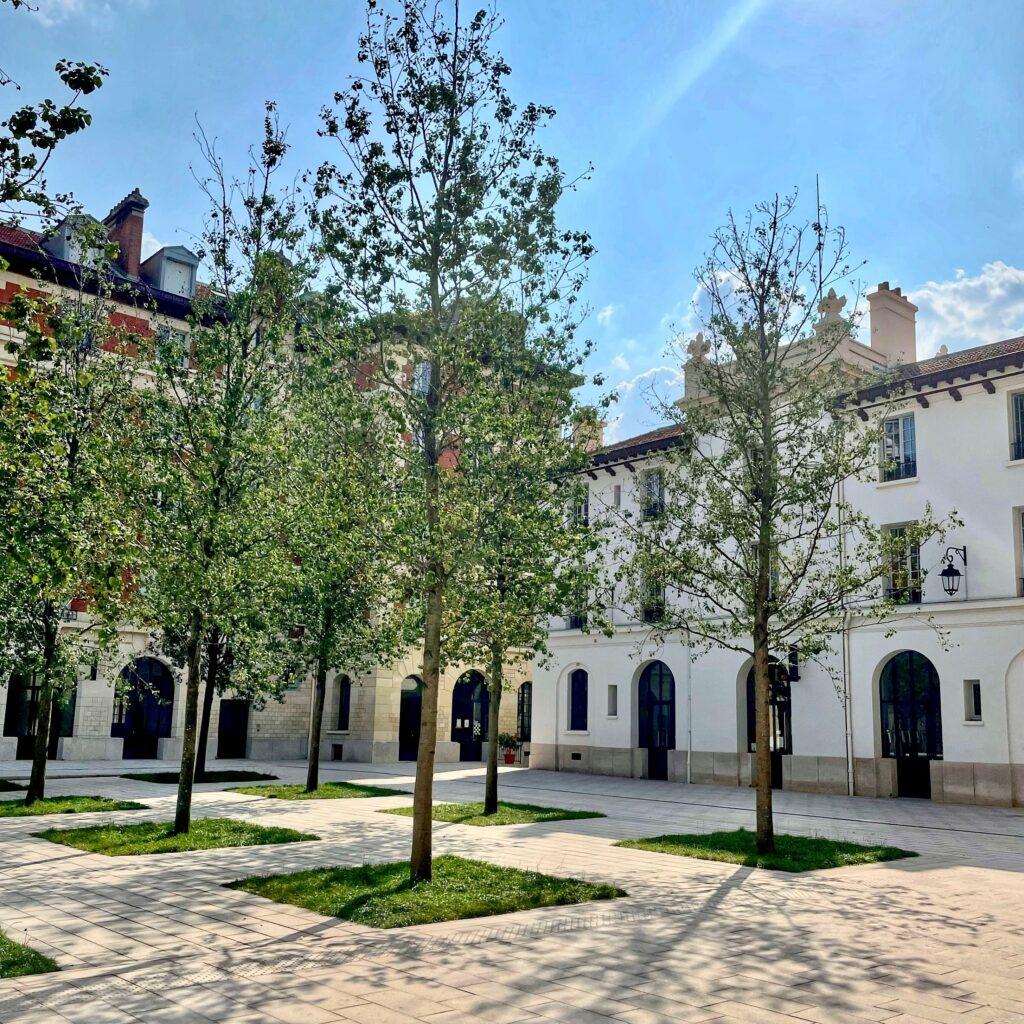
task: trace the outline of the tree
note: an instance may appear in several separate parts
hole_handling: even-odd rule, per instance
[[[55,72],[70,94],[60,104],[48,98],[36,104],[26,104],[15,110],[0,125],[0,217],[29,214],[51,217],[71,204],[71,195],[51,192],[45,178],[46,167],[58,143],[91,125],[91,114],[77,102],[101,87],[103,79],[109,72],[100,65],[62,59],[56,63]],[[9,86],[21,89],[12,77],[0,67],[0,87]],[[2,0],[11,4],[13,10],[26,6],[24,0]]]
[[[848,607],[865,621],[882,621],[891,615],[907,582],[894,571],[909,544],[918,544],[946,528],[927,508],[903,536],[892,536],[846,499],[846,487],[878,471],[881,414],[866,425],[841,410],[842,399],[867,378],[866,364],[850,336],[851,326],[833,312],[815,325],[815,312],[829,310],[825,290],[850,278],[845,234],[829,225],[823,208],[808,225],[799,221],[795,197],[774,198],[740,222],[732,216],[714,236],[711,251],[695,275],[700,288],[703,334],[690,344],[685,401],[666,410],[681,429],[682,442],[666,460],[665,494],[641,521],[620,519],[632,555],[626,572],[631,602],[640,607],[666,588],[673,599],[660,602],[654,636],[683,632],[698,646],[716,646],[750,655],[755,672],[757,845],[760,852],[773,849],[769,698],[773,658],[793,654],[829,668],[832,644]],[[885,378],[876,371],[870,378],[875,385]]]
[[[461,452],[463,462],[471,462],[484,507],[465,542],[472,551],[452,581],[446,632],[448,656],[462,662],[483,658],[489,666],[489,713],[484,815],[498,812],[498,734],[505,665],[525,663],[548,656],[549,618],[561,614],[583,594],[593,595],[592,625],[602,622],[598,605],[603,592],[603,562],[598,558],[602,535],[583,510],[588,507],[586,483],[581,474],[588,457],[589,440],[596,436],[595,411],[576,407],[571,392],[578,379],[531,364],[517,366],[516,353],[530,361],[530,348],[512,344],[503,346],[501,359],[491,368],[491,386],[503,408],[492,422],[492,433],[468,444]]]
[[[11,328],[6,348],[13,361],[10,372],[0,372],[0,515],[6,527],[0,566],[6,592],[0,606],[0,669],[36,675],[40,683],[34,728],[35,744],[27,804],[43,797],[52,707],[76,686],[79,663],[97,663],[117,648],[117,624],[132,596],[126,580],[138,551],[134,534],[124,512],[123,489],[126,467],[122,456],[134,406],[134,352],[138,339],[113,325],[111,291],[105,272],[108,249],[91,231],[81,247],[92,254],[92,264],[81,267],[78,282],[55,295],[40,288],[19,290],[0,312]],[[70,627],[63,623],[82,612],[83,618]]]
[[[269,104],[262,143],[253,153],[247,179],[232,180],[205,135],[198,137],[210,173],[199,181],[211,205],[202,243],[212,283],[195,297],[187,334],[165,331],[157,337],[150,366],[153,377],[136,446],[141,501],[140,526],[146,550],[138,582],[150,622],[180,643],[185,673],[185,713],[175,832],[190,830],[202,657],[217,632],[228,641],[237,659],[241,651],[273,652],[279,620],[261,613],[283,601],[295,568],[287,545],[285,424],[295,323],[293,302],[304,286],[306,265],[295,255],[302,234],[296,230],[294,193],[276,191],[275,180],[287,147]],[[277,689],[281,680],[267,667],[264,685]]]
[[[288,607],[296,661],[303,671],[313,672],[314,688],[311,705],[306,790],[313,793],[319,786],[319,758],[328,671],[333,667],[357,674],[398,654],[402,617],[397,606],[391,550],[394,538],[393,494],[381,483],[395,477],[396,440],[378,406],[380,396],[360,391],[348,369],[311,338],[300,356],[290,439],[292,482],[289,488],[294,504],[289,542],[297,563],[297,582]],[[304,313],[309,318],[314,299],[306,298]],[[321,326],[322,335],[333,333]]]
[[[569,367],[578,361],[572,349],[574,303],[591,246],[587,234],[557,227],[557,201],[570,186],[557,161],[540,150],[535,133],[554,111],[532,103],[518,109],[504,84],[510,69],[492,45],[500,20],[494,12],[481,11],[465,22],[457,2],[449,24],[441,7],[426,0],[406,0],[399,16],[383,13],[371,1],[357,56],[364,69],[323,113],[323,134],[339,143],[344,163],[319,168],[315,190],[325,258],[334,266],[335,288],[369,324],[372,343],[357,361],[370,386],[384,390],[392,402],[396,428],[412,443],[395,490],[414,500],[415,512],[402,522],[399,545],[406,579],[417,586],[423,625],[423,701],[415,786],[411,881],[431,879],[431,814],[439,674],[444,663],[442,632],[448,586],[458,560],[466,554],[461,541],[478,507],[471,476],[458,454],[469,441],[486,433],[489,408],[488,366],[495,356],[491,318],[506,316],[499,299],[522,318],[538,364]]]

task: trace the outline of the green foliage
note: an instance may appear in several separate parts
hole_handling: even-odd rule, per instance
[[[368,785],[342,782],[328,782],[320,784],[313,792],[307,792],[303,785],[254,786],[236,787],[229,791],[251,795],[284,800],[313,800],[359,798],[402,795],[407,794],[406,790]]]
[[[68,94],[60,102],[47,98],[35,104],[26,104],[13,111],[0,125],[0,217],[28,213],[52,216],[66,209],[72,200],[69,195],[51,193],[45,178],[46,167],[56,147],[63,141],[91,125],[91,114],[77,102],[99,89],[108,73],[102,65],[62,59],[56,63],[55,72]],[[0,67],[0,87],[9,86],[20,88],[11,76]],[[30,6],[22,0],[9,0],[13,9]]]
[[[113,856],[141,855],[248,846],[280,844],[315,840],[320,837],[286,828],[262,826],[229,818],[203,818],[194,822],[188,833],[176,834],[171,822],[149,822],[127,825],[96,826],[76,829],[50,829],[35,835],[40,838],[89,852]]]
[[[53,960],[28,947],[15,942],[2,932],[0,932],[0,979],[6,979],[53,972],[59,969]]]
[[[488,826],[524,824],[564,820],[577,820],[606,817],[600,813],[504,802],[499,803],[497,813],[490,815],[483,815],[484,806],[482,802],[477,803],[435,804],[433,808],[433,820],[476,826]],[[412,816],[412,807],[387,809],[381,813]]]
[[[195,783],[217,783],[264,780],[273,780],[278,777],[270,774],[253,771],[239,770],[206,771],[202,777],[195,777]],[[179,772],[151,772],[149,773],[128,773],[121,776],[123,778],[163,785],[170,784],[177,784],[180,776]]]
[[[799,872],[887,861],[918,856],[913,852],[886,846],[868,845],[818,838],[788,835],[776,835],[774,852],[758,854],[755,833],[740,828],[735,831],[704,834],[667,835],[643,839],[620,841],[616,846],[787,872]]]
[[[20,817],[40,815],[82,813],[124,810],[146,809],[146,805],[133,801],[117,800],[99,796],[56,796],[37,800],[27,806],[21,801],[0,801],[0,817]]]
[[[434,881],[410,885],[408,862],[380,864],[349,868],[323,868],[286,875],[247,878],[231,883],[229,887],[369,927],[392,928],[495,915],[548,906],[561,906],[619,897],[626,894],[612,886],[556,877],[452,856],[441,856],[434,861]]]
[[[140,339],[112,323],[113,297],[103,266],[108,253],[92,227],[84,225],[79,235],[80,246],[97,254],[96,264],[81,268],[77,285],[56,296],[41,290],[16,292],[0,313],[15,329],[6,349],[13,358],[13,370],[0,374],[0,518],[5,524],[5,540],[0,553],[0,679],[12,672],[38,676],[42,689],[37,727],[47,728],[50,700],[60,700],[74,687],[81,664],[95,664],[101,675],[113,671],[118,647],[117,623],[126,617],[133,595],[126,583],[140,551],[126,496],[131,474],[126,452],[137,405],[131,352]],[[41,795],[46,762],[35,762],[32,795]],[[68,615],[77,599],[84,611]]]

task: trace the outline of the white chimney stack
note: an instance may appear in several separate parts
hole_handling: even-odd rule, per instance
[[[890,289],[888,281],[879,284],[876,291],[867,295],[870,314],[870,347],[884,356],[888,364],[916,362],[916,315],[918,308],[903,295],[900,288]]]

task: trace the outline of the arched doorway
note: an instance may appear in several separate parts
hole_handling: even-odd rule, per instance
[[[882,757],[896,759],[896,780],[897,796],[931,798],[930,760],[942,758],[942,735],[939,678],[936,669],[924,655],[914,651],[904,651],[892,656],[882,669],[879,686],[881,726]]]
[[[519,688],[517,699],[517,730],[520,743],[530,742],[532,732],[532,682],[523,682]]]
[[[675,748],[675,699],[674,678],[668,667],[660,661],[654,661],[643,669],[638,682],[638,747],[647,749],[647,777],[651,779],[668,779],[668,751]]]
[[[410,676],[403,681],[400,694],[399,739],[399,761],[417,761],[420,731],[423,683],[417,676]]]
[[[121,671],[110,736],[124,738],[123,753],[125,759],[156,758],[158,753],[158,739],[170,736],[174,693],[174,681],[170,671],[162,662],[150,657],[141,657]]]
[[[41,681],[37,673],[26,674],[14,672],[9,679],[3,731],[4,736],[17,738],[15,758],[19,760],[31,760],[34,755],[36,723],[41,686]],[[60,738],[72,736],[76,701],[77,686],[67,693],[55,697],[51,705],[51,713],[47,755],[49,759],[56,759]]]
[[[482,743],[486,736],[489,710],[489,691],[484,675],[476,670],[469,670],[461,676],[454,688],[452,700],[452,719],[451,740],[460,744],[460,761],[480,761],[482,757]]]
[[[769,667],[770,677],[769,704],[769,734],[771,761],[771,784],[773,789],[781,789],[783,785],[783,756],[792,753],[791,692],[790,682],[785,667],[773,659]],[[753,665],[748,672],[746,685],[747,703],[747,753],[756,753],[756,722],[755,675]]]

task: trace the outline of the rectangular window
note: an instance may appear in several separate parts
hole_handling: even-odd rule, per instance
[[[888,481],[914,478],[917,474],[915,425],[913,413],[887,419],[883,422],[883,434],[881,458],[881,480]]]
[[[589,525],[589,487],[585,483],[574,510],[574,521],[576,525],[583,526]]]
[[[1011,401],[1012,428],[1011,447],[1011,460],[1024,460],[1024,392],[1013,395]]]
[[[647,581],[644,594],[644,602],[641,609],[641,620],[646,623],[654,623],[659,621],[664,617],[666,601],[664,584],[652,579]]]
[[[617,705],[618,701],[618,688],[617,684],[609,684],[607,691],[607,713],[608,717],[617,717],[618,711]]]
[[[644,522],[659,518],[664,512],[665,489],[664,484],[664,475],[662,470],[651,470],[643,474],[641,481],[641,517]]]
[[[982,721],[981,686],[979,680],[964,680],[965,720],[978,722]]]
[[[339,704],[337,729],[340,731],[348,731],[350,727],[351,693],[351,682],[347,676],[342,676],[339,681]]]
[[[613,506],[617,508],[621,507],[621,485],[616,484],[613,488]]]
[[[920,550],[918,541],[907,539],[907,526],[886,528],[893,543],[892,559],[886,587],[886,597],[899,603],[919,604],[922,600]]]
[[[1024,596],[1024,508],[1016,510],[1015,514],[1017,521],[1017,542],[1019,546],[1017,563],[1018,567],[1018,596]]]
[[[588,722],[588,676],[585,670],[577,669],[570,675],[569,696],[569,731],[586,731]]]

